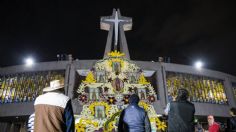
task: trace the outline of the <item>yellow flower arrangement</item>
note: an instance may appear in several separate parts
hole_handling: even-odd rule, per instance
[[[78,123],[75,125],[77,132],[85,132],[86,125],[93,125],[96,129],[98,126],[98,122],[96,122],[90,119],[80,119],[79,123]]]
[[[108,53],[108,56],[115,57],[121,57],[125,55],[125,54],[120,52],[116,50],[114,51],[112,51]]]
[[[104,131],[111,132],[114,127],[114,125],[115,121],[111,121],[108,125],[108,129]]]
[[[142,101],[140,101],[139,104],[139,106],[143,107],[145,111],[148,111],[149,109],[149,105],[146,103]]]
[[[151,121],[149,122],[156,122],[160,121],[159,118],[155,117],[151,117],[149,120]]]
[[[93,103],[89,105],[89,109],[91,112],[93,116],[95,113],[95,106],[104,106],[105,108],[105,112],[108,117],[109,115],[109,111],[111,108],[111,107],[108,103],[101,101],[103,102],[93,102]]]
[[[98,127],[98,122],[93,121],[90,119],[82,119],[79,121],[84,122],[87,124],[93,125],[94,127]]]
[[[75,126],[77,132],[85,132],[86,125],[82,123],[77,123]]]
[[[157,129],[160,130],[165,131],[166,127],[167,127],[165,122],[164,121],[160,121],[158,117],[152,117],[151,119],[150,117],[150,122],[155,122],[156,124]]]
[[[92,72],[90,71],[86,77],[86,79],[82,82],[87,83],[96,83],[96,79],[95,81],[94,76]]]
[[[161,122],[157,123],[157,129],[160,130],[165,131],[166,127],[167,127],[165,122]]]
[[[141,74],[139,78],[139,79],[138,83],[141,84],[145,84],[143,85],[148,84],[149,84],[151,83],[147,81],[143,74]]]

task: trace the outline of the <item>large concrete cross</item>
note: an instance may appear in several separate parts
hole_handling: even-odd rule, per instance
[[[132,19],[128,17],[125,17],[121,16],[119,9],[117,10],[113,9],[113,13],[112,16],[101,17],[100,26],[101,24],[101,29],[106,30],[110,31],[109,32],[107,40],[106,47],[104,55],[105,58],[107,55],[107,53],[111,51],[113,32],[113,31],[115,27],[114,49],[122,52],[125,53],[127,59],[130,59],[127,43],[125,36],[124,30],[125,31],[127,31],[132,29]],[[116,49],[118,48],[118,42],[120,43],[120,49]],[[120,39],[118,41],[118,36],[120,35]]]

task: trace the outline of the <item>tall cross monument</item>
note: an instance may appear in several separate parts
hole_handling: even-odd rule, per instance
[[[111,52],[113,50],[117,50],[121,52],[125,53],[125,57],[128,59],[130,59],[130,57],[127,43],[124,31],[127,31],[132,29],[132,18],[126,17],[121,16],[120,10],[119,9],[117,10],[113,9],[113,11],[112,16],[109,16],[101,17],[100,26],[102,30],[106,30],[109,31],[105,50],[104,57],[107,57],[107,53]],[[114,44],[114,49],[112,49],[112,44]],[[119,45],[119,50],[118,47],[118,43]],[[113,35],[114,33],[114,37]],[[113,43],[112,41],[113,39]]]

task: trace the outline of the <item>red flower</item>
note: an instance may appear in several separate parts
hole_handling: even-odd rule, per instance
[[[115,97],[108,97],[108,100],[107,100],[109,104],[115,104],[116,102],[116,101]]]
[[[85,95],[80,95],[79,99],[82,103],[83,102],[87,101],[87,96]]]
[[[125,95],[123,99],[124,103],[124,104],[128,104],[129,102],[130,95]]]
[[[155,102],[155,97],[152,95],[148,97],[148,99],[151,103],[154,102]]]

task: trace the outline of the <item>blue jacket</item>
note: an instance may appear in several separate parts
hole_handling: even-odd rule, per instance
[[[127,108],[122,111],[119,121],[118,131],[121,132],[149,132],[151,131],[151,127],[149,119],[147,114],[144,109],[140,107],[136,104],[130,104]]]

